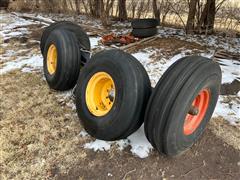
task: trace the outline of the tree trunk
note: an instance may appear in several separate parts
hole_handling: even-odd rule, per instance
[[[94,17],[100,17],[101,12],[100,3],[101,3],[100,0],[94,0],[95,11],[95,15],[97,15]]]
[[[137,14],[137,18],[140,18],[143,12],[145,4],[145,0],[141,0],[139,3],[139,4],[138,8],[136,12]]]
[[[103,26],[106,27],[110,26],[111,24],[109,20],[109,16],[111,8],[113,8],[114,0],[108,0],[106,1],[102,0],[97,1],[99,2],[99,6],[100,18]]]
[[[79,0],[75,0],[76,11],[78,15],[79,13],[80,15],[80,4]]]
[[[66,0],[62,0],[62,8],[61,9],[63,13],[64,11],[64,13],[68,11],[68,5]]]
[[[196,7],[198,0],[190,0],[189,6],[189,10],[187,22],[186,27],[186,33],[189,34],[194,32],[195,19],[196,11]]]
[[[216,11],[215,0],[209,0],[211,1],[208,13],[206,28],[206,33],[208,33],[212,34],[214,29],[214,24]]]
[[[102,1],[100,0],[90,0],[89,3],[90,8],[90,12],[93,17],[99,18],[101,13],[101,9],[100,5]]]
[[[119,15],[119,20],[121,21],[125,21],[127,18],[126,1],[127,0],[118,0]]]
[[[153,0],[152,3],[154,15],[156,19],[160,22],[160,10],[157,6],[157,0]]]
[[[39,9],[40,9],[40,4],[39,0],[36,0],[36,7],[34,8]]]
[[[91,6],[89,1],[89,5],[86,4],[84,0],[80,1],[82,2],[85,13],[86,14],[91,14],[92,16],[91,11]]]
[[[207,0],[207,1],[205,5],[199,21],[198,24],[198,32],[200,33],[205,32],[206,34],[211,33],[212,33],[214,28],[215,14],[216,13],[215,0]]]
[[[104,6],[104,1],[103,0],[99,0],[100,4],[100,12],[101,10],[100,18],[103,26],[106,27],[108,26],[108,21],[106,13]]]

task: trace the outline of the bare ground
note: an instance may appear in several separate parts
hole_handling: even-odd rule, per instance
[[[163,53],[166,55],[174,55],[180,53],[182,50],[187,49],[191,49],[196,51],[197,52],[201,51],[202,50],[206,50],[206,47],[205,47],[193,42],[189,42],[172,37],[168,37],[170,38],[158,38],[154,41],[152,41],[149,43],[144,43],[137,46],[136,48],[132,49],[131,48],[131,53],[136,52],[140,49],[151,47],[154,49],[158,50],[159,49],[164,49]]]

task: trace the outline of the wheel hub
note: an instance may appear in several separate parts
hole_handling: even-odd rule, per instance
[[[105,72],[98,72],[93,75],[89,81],[87,85],[85,97],[86,102],[88,109],[93,115],[98,116],[103,116],[105,115],[111,110],[115,100],[115,85],[113,80],[109,74]]]
[[[55,45],[53,44],[52,43],[49,47],[47,54],[47,68],[50,75],[51,73],[51,75],[55,73],[56,72],[57,64],[57,49]]]
[[[210,99],[210,93],[208,89],[204,89],[200,91],[200,92],[195,98],[193,101],[188,113],[185,119],[183,130],[185,135],[189,135],[193,133],[198,127],[202,121],[205,115],[208,108],[209,103]]]

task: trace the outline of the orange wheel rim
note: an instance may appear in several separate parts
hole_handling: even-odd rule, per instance
[[[200,91],[200,92],[195,98],[192,103],[191,109],[189,111],[185,119],[184,124],[183,130],[185,135],[189,135],[191,134],[198,128],[202,121],[207,111],[209,105],[210,97],[210,93],[208,89],[204,89]]]

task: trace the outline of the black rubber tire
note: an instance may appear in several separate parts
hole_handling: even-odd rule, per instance
[[[89,51],[91,50],[90,41],[88,36],[80,26],[71,22],[67,21],[62,21],[60,22],[52,23],[50,26],[46,27],[44,31],[43,32],[40,43],[41,54],[42,53],[43,55],[44,51],[45,44],[51,32],[56,29],[64,29],[69,31],[75,34],[78,40],[79,46],[84,49]],[[82,63],[85,63],[90,58],[90,54],[88,58],[88,56],[84,56],[82,59],[82,61],[86,61]]]
[[[221,83],[221,70],[219,65],[210,59],[198,56],[192,56],[183,58],[174,63],[164,74],[159,81],[151,94],[147,107],[145,115],[144,125],[146,137],[155,148],[161,153],[163,153],[169,156],[174,156],[188,149],[199,139],[212,115],[218,99]],[[203,119],[197,129],[191,135],[185,135],[183,132],[183,127],[184,121],[193,100],[203,88],[208,88],[211,94],[209,106]]]
[[[154,28],[159,25],[159,21],[158,20],[153,18],[148,18],[150,19],[136,19],[132,20],[131,24],[133,29],[143,29],[150,28]]]
[[[139,61],[129,54],[119,50],[107,50],[95,54],[82,70],[80,74],[76,88],[76,109],[81,123],[87,132],[93,137],[104,140],[116,140],[125,138],[137,130],[143,124],[145,109],[146,105],[151,92],[151,87],[149,78],[146,71],[142,66]],[[88,109],[85,98],[85,92],[89,80],[96,72],[105,72],[111,75],[114,81],[116,89],[116,97],[112,108],[106,115],[99,117],[93,115]]]
[[[45,44],[44,53],[44,74],[48,84],[52,89],[63,91],[64,90],[68,90],[74,87],[77,81],[81,66],[81,54],[78,47],[78,43],[75,34],[69,31],[62,29],[54,29],[56,30],[52,31],[47,40]],[[48,72],[47,63],[47,56],[48,50],[51,44],[55,45],[57,49],[57,66],[56,71],[53,75]]]
[[[156,35],[158,31],[158,29],[156,28],[149,28],[147,29],[133,29],[132,31],[132,35],[136,37],[143,38],[144,38]]]

